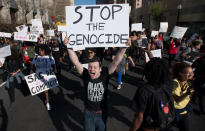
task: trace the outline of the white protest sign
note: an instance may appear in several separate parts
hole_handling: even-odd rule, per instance
[[[44,74],[40,73],[36,74],[37,73],[30,74],[32,75],[25,76],[26,81],[29,87],[29,89],[31,93],[32,96],[40,93],[50,89],[58,86],[59,85],[57,79],[55,75],[56,74],[52,72],[52,73],[49,72],[48,74]]]
[[[159,31],[152,31],[151,36],[152,37],[154,37],[159,34]]]
[[[8,33],[0,32],[0,37],[2,37],[11,38],[11,33]]]
[[[54,30],[46,30],[46,36],[55,36]]]
[[[175,26],[170,36],[171,37],[179,39],[183,39],[182,38],[186,32],[188,28],[187,27],[183,27]]]
[[[44,29],[41,27],[35,26],[31,26],[30,29],[30,33],[33,34],[39,35],[40,34],[44,34]]]
[[[19,40],[26,41],[37,42],[37,39],[38,35],[34,34],[30,34],[18,32],[14,32],[14,40]]]
[[[88,64],[82,64],[83,68],[89,69],[88,68]]]
[[[85,47],[73,47],[73,51],[84,50],[85,50]]]
[[[0,58],[0,61],[2,65],[4,64],[5,60],[5,58]],[[1,64],[0,67],[2,67]]]
[[[137,31],[135,32],[142,31],[143,31],[142,24],[143,23],[135,23],[131,25],[131,31]]]
[[[58,27],[58,31],[62,31],[63,32],[67,30],[66,28],[68,27],[60,25]]]
[[[32,26],[44,27],[42,25],[42,20],[40,19],[33,19],[31,20]]]
[[[160,27],[159,32],[167,32],[168,28],[168,22],[160,22]]]
[[[11,55],[11,52],[10,45],[0,48],[0,57],[3,58]]]
[[[155,57],[162,58],[161,51],[161,49],[156,49],[158,50],[152,50],[151,52],[154,58]],[[147,53],[145,52],[146,63],[147,61],[148,63],[150,59],[149,58]]]
[[[79,46],[90,47],[125,47],[126,45],[127,40],[129,37],[129,5],[127,4],[111,4],[107,5],[98,5],[76,6],[66,6],[66,26],[68,27],[67,34],[68,32],[69,43],[69,47]]]
[[[21,25],[17,27],[16,28],[16,29],[18,32],[22,32],[27,33],[28,31],[28,27],[25,25]]]

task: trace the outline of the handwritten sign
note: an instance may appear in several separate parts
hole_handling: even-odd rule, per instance
[[[66,6],[66,26],[68,27],[67,34],[68,32],[69,43],[69,47],[79,46],[88,47],[125,47],[126,45],[127,40],[129,36],[129,5],[127,4],[111,4],[107,5],[98,5],[76,6]]]
[[[40,93],[50,89],[58,86],[59,85],[57,79],[55,75],[55,73],[51,72],[46,73],[48,74],[38,73],[39,74],[35,73],[34,73],[30,75],[26,76],[25,77],[27,83],[32,96]]]
[[[136,24],[132,24],[131,27],[131,31],[138,31],[136,32],[140,31],[143,31],[142,24],[143,23],[134,23]]]
[[[55,36],[54,30],[46,30],[46,36]]]
[[[58,31],[62,31],[63,32],[67,30],[66,28],[68,27],[60,25],[58,27]]]
[[[161,51],[161,49],[156,49],[158,50],[152,50],[151,52],[154,58],[155,57],[162,58]],[[145,52],[146,63],[147,62],[151,61],[150,60],[147,53]]]
[[[40,19],[33,19],[31,20],[32,26],[44,27],[42,25],[42,20]]]
[[[19,40],[26,41],[37,42],[37,39],[38,35],[34,34],[30,34],[18,32],[14,32],[14,40]]]
[[[0,58],[3,58],[11,55],[11,52],[10,45],[0,48]]]
[[[187,27],[183,27],[175,26],[170,36],[171,37],[179,39],[183,39],[182,38],[186,32],[188,28]]]
[[[159,31],[152,31],[151,36],[152,37],[154,37],[159,34]]]
[[[22,32],[27,33],[28,31],[28,27],[25,25],[21,25],[17,27],[16,28],[16,29],[18,32]]]
[[[167,32],[168,28],[168,22],[160,22],[160,27],[159,32]]]
[[[0,32],[0,37],[2,37],[11,38],[11,33],[8,33]]]

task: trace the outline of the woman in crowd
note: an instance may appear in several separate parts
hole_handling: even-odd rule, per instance
[[[190,122],[190,115],[192,108],[191,110],[191,105],[190,101],[191,99],[191,95],[194,91],[190,82],[190,80],[192,80],[194,75],[193,72],[192,67],[188,64],[184,62],[178,62],[180,63],[176,63],[173,67],[173,88],[172,93],[174,100],[175,112],[176,116],[175,121],[176,126],[178,127],[180,131],[188,131],[191,129],[189,128]]]
[[[174,41],[174,38],[170,38],[169,43],[169,65],[170,67],[173,60],[174,60],[177,53],[178,47],[177,43]]]
[[[23,51],[20,45],[18,45],[17,41],[14,41],[12,45],[11,46],[11,56],[6,57],[6,59],[4,65],[5,70],[8,72],[8,76],[7,81],[6,88],[8,88],[8,92],[11,103],[11,107],[12,105],[12,104],[15,100],[15,88],[18,88],[22,82],[21,80],[22,80],[24,76],[21,72],[23,68],[23,57],[22,53]]]
[[[32,63],[36,70],[35,73],[36,71],[37,75],[40,75],[40,73],[42,74],[46,74],[47,70],[49,72],[55,72],[56,69],[55,64],[54,58],[50,56],[50,50],[48,46],[44,44],[43,44],[39,46],[39,55],[37,56],[33,59]],[[49,95],[48,90],[44,92],[46,97],[46,104],[47,110],[51,110],[51,107],[49,101]]]

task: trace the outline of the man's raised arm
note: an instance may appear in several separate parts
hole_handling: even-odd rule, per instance
[[[81,76],[83,72],[83,67],[81,63],[80,63],[78,58],[76,54],[73,50],[68,48],[67,50],[68,50],[69,57],[71,61],[76,68],[77,71]],[[67,48],[67,46],[69,42],[69,40],[67,36],[64,40],[64,44]]]
[[[116,69],[118,65],[121,61],[125,52],[126,52],[127,47],[121,47],[119,51],[118,50],[117,54],[112,62],[109,66],[108,71],[109,74],[112,74]],[[128,38],[127,45],[130,46],[131,42],[130,38],[129,40]]]

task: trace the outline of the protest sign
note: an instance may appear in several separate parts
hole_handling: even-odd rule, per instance
[[[0,48],[0,58],[3,58],[11,55],[11,52],[10,45]]]
[[[48,71],[49,72],[45,74],[41,73],[34,73],[30,75],[26,76],[25,77],[27,83],[32,96],[40,93],[50,89],[58,86],[59,85],[57,79],[55,75],[55,73]]]
[[[158,50],[151,50],[151,52],[154,58],[155,57],[162,58],[161,51],[161,49],[156,49]],[[150,59],[149,58],[147,53],[145,52],[146,63],[147,61],[148,63]]]
[[[27,33],[28,31],[28,27],[25,25],[21,25],[17,27],[16,28],[16,29],[18,32],[22,32]]]
[[[188,28],[187,27],[183,27],[175,26],[170,36],[171,37],[179,39],[183,39],[182,38],[186,32]]]
[[[159,31],[152,31],[151,36],[152,37],[154,37],[159,34]]]
[[[46,36],[55,36],[54,30],[46,30]]]
[[[39,35],[40,34],[44,34],[44,29],[42,27],[36,26],[31,26],[30,29],[30,33],[33,34]]]
[[[89,69],[88,68],[88,64],[82,64],[83,68]]]
[[[30,34],[18,32],[14,32],[14,40],[19,40],[26,41],[37,42],[37,39],[38,35],[34,34]]]
[[[8,33],[0,32],[0,37],[2,37],[11,38],[11,33]]]
[[[3,64],[4,64],[5,60],[5,58],[0,58],[0,61],[2,65],[0,65],[1,68]]]
[[[127,4],[120,4],[114,5],[110,4],[108,5],[98,5],[76,6],[66,6],[66,25],[68,28],[67,32],[69,40],[69,45],[67,46],[77,47],[75,46],[88,47],[125,47],[126,45],[127,40],[129,37],[129,5]]]
[[[137,31],[135,32],[142,31],[143,31],[142,24],[143,23],[134,23],[136,24],[132,24],[131,27],[131,31]]]
[[[168,28],[168,22],[160,22],[160,27],[159,32],[167,32]]]
[[[32,26],[44,27],[42,25],[42,23],[41,19],[33,19],[31,20]]]
[[[58,27],[58,31],[62,31],[62,32],[66,31],[66,28],[68,27],[60,25]]]

